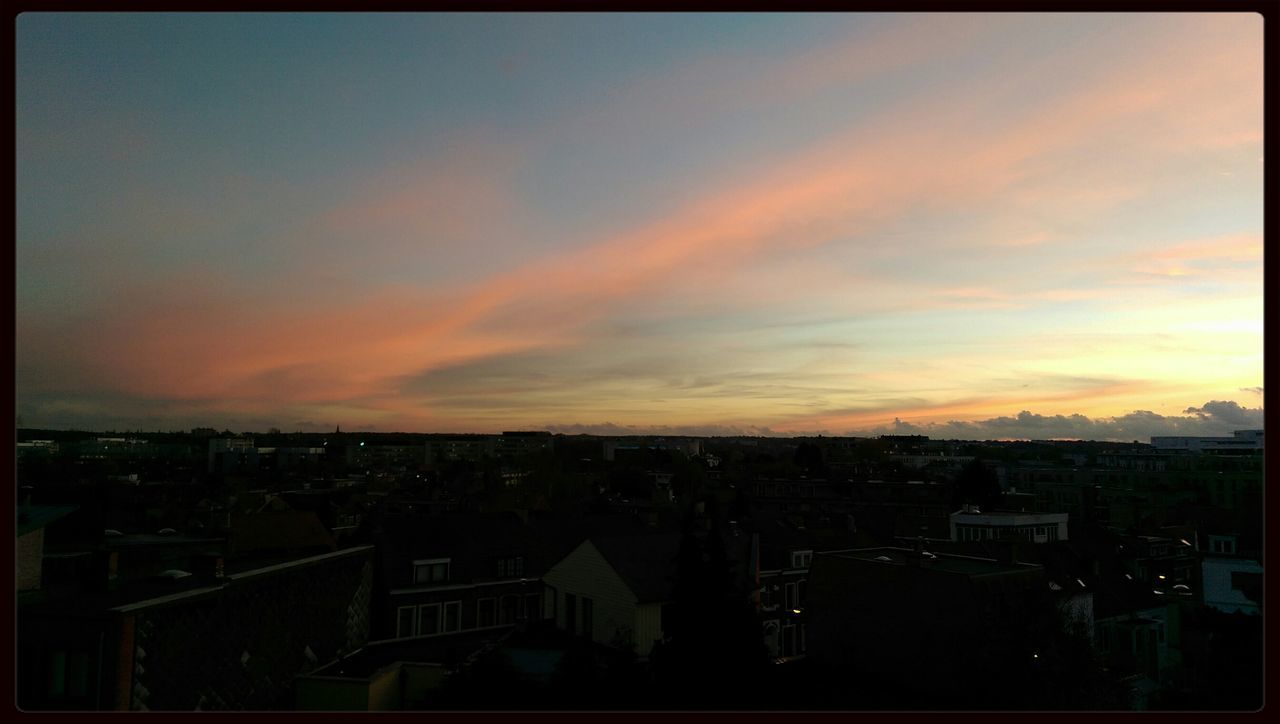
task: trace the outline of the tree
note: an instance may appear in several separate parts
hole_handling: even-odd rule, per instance
[[[994,472],[985,466],[980,459],[975,458],[961,469],[955,480],[955,502],[959,504],[967,503],[987,507],[998,503],[1002,490],[997,477]]]
[[[723,539],[715,527],[703,538],[688,524],[677,555],[673,607],[669,622],[668,639],[657,648],[652,656],[655,674],[669,703],[677,708],[751,708],[759,701],[755,698],[768,666],[768,659],[755,615],[745,591],[734,585],[733,571]]]
[[[805,471],[807,475],[826,476],[827,470],[822,449],[818,445],[804,441],[797,447],[793,457],[793,463]]]

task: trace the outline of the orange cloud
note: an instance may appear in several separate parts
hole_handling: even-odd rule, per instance
[[[1114,404],[1113,398],[1151,392],[1156,386],[1146,382],[1122,381],[1055,393],[1029,393],[1025,390],[1003,395],[972,397],[935,403],[902,406],[898,404],[856,413],[820,414],[769,423],[771,427],[781,432],[824,429],[834,431],[867,429],[891,424],[895,418],[912,423],[935,423],[961,419],[971,419],[1006,414],[1015,409],[1049,409],[1051,415],[1062,409],[1074,414],[1082,411],[1088,413],[1098,409],[1097,405],[1081,408],[1080,403],[1101,401]]]
[[[986,126],[976,123],[982,107],[1006,92],[999,81],[922,98],[744,179],[727,180],[668,216],[618,234],[601,234],[601,242],[470,283],[429,289],[401,287],[351,299],[333,298],[322,288],[308,290],[303,301],[277,308],[236,298],[236,284],[159,282],[138,290],[135,305],[97,327],[72,329],[119,389],[137,394],[183,398],[248,398],[316,403],[374,399],[403,415],[412,413],[412,401],[392,402],[399,380],[425,370],[499,354],[582,343],[587,323],[709,264],[733,270],[753,258],[821,243],[840,233],[873,228],[920,204],[945,207],[983,200],[1019,187],[1033,170],[1028,164],[1056,153],[1072,154],[1088,148],[1091,139],[1125,137],[1152,117],[1174,118],[1164,130],[1191,137],[1198,129],[1177,126],[1177,112],[1206,102],[1215,81],[1234,67],[1240,53],[1229,47],[1209,57],[1184,58],[1171,65],[1167,54],[1111,74],[1105,83],[1051,101],[1025,116]],[[507,193],[479,178],[452,189],[445,178],[428,175],[423,183],[403,190],[388,182],[322,218],[333,228],[358,231],[365,222],[385,224],[410,238],[434,230],[432,215],[457,199],[473,206],[441,227],[465,235],[472,214],[501,212],[513,203]],[[968,400],[895,412],[898,416],[975,414],[1013,404],[1011,397]],[[1122,386],[1021,401],[1016,404],[1086,400],[1127,391]],[[885,422],[882,412],[805,422],[848,427]],[[158,311],[147,299],[171,300]],[[992,296],[961,291],[960,297]]]

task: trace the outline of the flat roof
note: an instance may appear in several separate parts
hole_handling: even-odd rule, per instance
[[[35,530],[42,528],[77,510],[78,506],[24,505],[17,508],[17,520],[16,537],[20,537]]]
[[[451,653],[460,662],[490,643],[508,636],[515,629],[511,624],[498,627],[472,630],[432,636],[374,641],[340,659],[311,672],[306,676],[321,677],[368,678],[385,667],[398,662],[434,664],[443,664]]]
[[[932,570],[970,576],[977,576],[1027,571],[1040,568],[1039,564],[1015,563],[987,558],[949,554],[932,553],[927,566]],[[817,555],[889,565],[906,566],[916,552],[910,549],[891,547],[881,547],[817,553]]]

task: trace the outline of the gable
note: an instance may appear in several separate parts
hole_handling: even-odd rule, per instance
[[[597,597],[604,598],[624,599],[634,604],[638,599],[636,594],[590,540],[585,540],[552,567],[543,578],[544,582],[558,590],[574,593],[593,594]]]

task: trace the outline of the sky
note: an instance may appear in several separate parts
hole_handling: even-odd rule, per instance
[[[1224,435],[1263,424],[1263,18],[1255,14],[24,14],[16,24],[16,412],[20,426],[96,430],[264,429],[477,432],[528,429],[609,434],[853,435],[909,432],[965,439],[1064,438],[1144,440],[1154,434]]]

